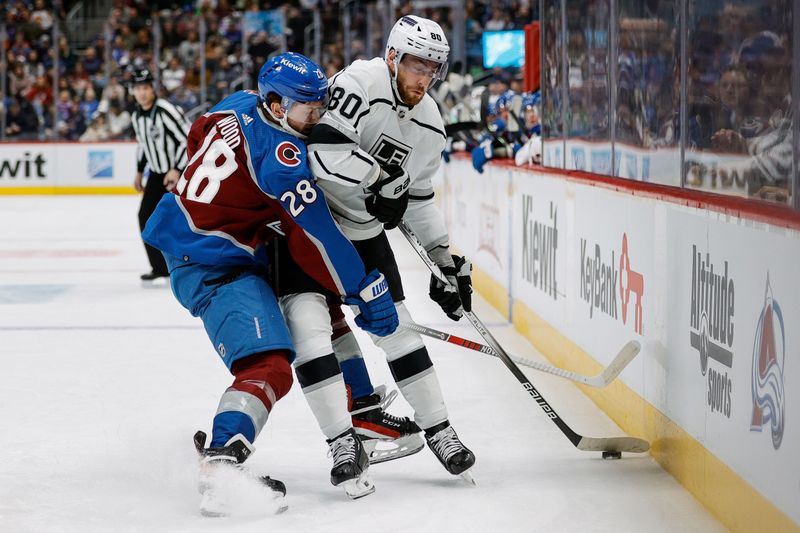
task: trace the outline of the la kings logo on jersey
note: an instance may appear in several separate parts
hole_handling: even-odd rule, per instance
[[[411,147],[383,133],[378,139],[370,151],[370,155],[382,165],[391,164],[396,164],[404,168],[412,149]]]

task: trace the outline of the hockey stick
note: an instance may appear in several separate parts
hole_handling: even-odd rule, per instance
[[[530,395],[575,447],[583,451],[620,452],[646,452],[649,448],[649,443],[645,440],[629,436],[596,438],[583,436],[572,430],[550,405],[513,361],[474,313],[463,311],[465,315],[479,333],[487,342],[506,366],[523,386]],[[442,283],[450,284],[440,269],[431,259],[415,234],[405,222],[401,221],[398,227],[411,245],[435,277]]]
[[[517,364],[593,387],[602,388],[608,386],[635,357],[640,352],[640,344],[636,341],[630,341],[620,350],[610,365],[597,375],[587,376],[563,369],[547,365],[521,357],[508,354],[509,358]],[[422,325],[412,322],[401,322],[400,326],[432,338],[496,357],[501,357],[491,347]]]

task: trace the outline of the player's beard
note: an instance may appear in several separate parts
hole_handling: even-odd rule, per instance
[[[418,86],[410,86],[403,83],[402,80],[398,80],[398,89],[399,95],[403,102],[411,106],[415,106],[421,101],[425,94],[424,90]]]

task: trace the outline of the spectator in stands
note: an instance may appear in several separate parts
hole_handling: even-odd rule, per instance
[[[720,38],[719,53],[722,68],[736,63],[739,49],[748,34],[752,33],[751,25],[755,17],[755,6],[726,2],[719,14],[719,21],[716,29]]]
[[[85,54],[81,62],[85,71],[89,76],[93,76],[98,73],[101,69],[102,65],[102,61],[98,56],[97,49],[90,47],[85,50]]]
[[[36,114],[30,103],[26,99],[22,98],[12,97],[10,100],[9,110],[6,120],[6,136],[10,138],[27,139],[35,137],[38,131],[38,122]]]
[[[168,93],[171,93],[183,84],[186,77],[186,71],[180,64],[177,57],[173,56],[169,61],[166,69],[162,70],[161,75],[161,84]]]
[[[231,64],[230,57],[235,60],[235,56],[223,56],[220,60],[219,67],[213,72],[210,88],[210,101],[218,101],[231,92],[231,83],[235,80],[240,77],[242,72],[239,64]]]
[[[715,143],[720,150],[735,152],[747,152],[751,157],[744,173],[747,179],[748,192],[753,196],[773,201],[786,202],[791,196],[793,156],[793,142],[790,88],[791,56],[787,47],[788,39],[769,31],[763,31],[743,42],[739,57],[746,70],[750,83],[757,84],[752,101],[754,112],[761,121],[751,121],[738,130],[722,129],[715,137]]]
[[[58,100],[55,105],[56,112],[59,120],[66,122],[71,118],[73,110],[73,105],[72,96],[68,90],[64,89],[59,92]]]
[[[10,50],[14,56],[22,56],[26,57],[32,51],[32,47],[25,37],[22,31],[18,31],[15,35],[12,43],[10,47]]]
[[[312,20],[312,16],[310,12],[302,10],[299,7],[290,5],[287,10],[286,17],[286,25],[290,32],[287,43],[290,50],[294,50],[302,53],[305,48],[305,28],[311,24]]]
[[[132,130],[131,129],[131,117],[129,112],[122,108],[121,104],[116,100],[112,100],[109,107],[108,120],[108,126],[111,139],[121,139],[130,138]]]
[[[46,76],[42,75],[36,77],[34,85],[29,89],[25,95],[30,102],[41,105],[43,107],[47,107],[53,103],[53,92],[49,81]]]
[[[718,86],[718,104],[712,112],[711,117],[714,124],[714,131],[710,140],[711,146],[716,149],[741,153],[746,153],[747,149],[744,139],[741,135],[743,128],[747,128],[753,119],[749,114],[750,94],[746,73],[740,67],[731,65],[722,71]],[[726,138],[730,136],[729,132],[735,132],[739,134],[736,138]]]
[[[61,73],[73,71],[76,60],[74,55],[72,52],[67,37],[62,35],[59,39],[58,53],[59,57],[59,63],[61,67]]]
[[[132,32],[137,33],[148,26],[148,9],[147,2],[142,1],[138,1],[139,7],[130,4],[123,13],[121,21],[125,26],[130,27]]]
[[[206,42],[205,53],[206,61],[208,70],[212,70],[217,68],[220,60],[225,55],[225,47],[222,39],[219,35],[210,34]]]
[[[58,81],[58,86],[56,89],[56,95],[62,91],[67,91],[71,97],[74,93],[71,87],[68,79],[64,77],[60,77]]]
[[[185,113],[199,105],[199,101],[196,94],[187,87],[184,84],[175,90],[169,100],[173,104],[180,107]]]
[[[104,114],[96,111],[93,116],[90,124],[87,128],[84,133],[80,135],[79,140],[82,142],[92,142],[105,141],[110,138],[110,134],[109,129],[106,123],[106,119]]]
[[[94,88],[90,86],[87,89],[79,106],[79,110],[87,123],[89,122],[97,111],[99,105]]]
[[[176,30],[175,25],[171,17],[169,15],[160,17],[162,40],[162,46],[168,49],[177,49],[182,41],[181,36]]]
[[[181,43],[178,48],[178,55],[183,65],[193,65],[195,61],[200,55],[200,49],[201,45],[198,40],[198,35],[196,31],[192,30],[187,34],[187,39],[182,42]]]
[[[131,46],[132,52],[137,53],[147,53],[152,47],[150,35],[146,29],[142,28],[136,32],[133,43]]]
[[[202,82],[201,77],[201,58],[198,57],[190,69],[188,70],[184,84],[190,90],[198,93]],[[210,69],[206,67],[205,74],[205,78],[206,88],[211,82],[211,78],[212,74]]]
[[[113,39],[111,47],[111,58],[114,63],[119,64],[123,63],[123,58],[129,58],[129,49],[125,45],[123,38],[121,34],[117,34]]]
[[[39,57],[46,59],[51,48],[52,48],[51,44],[51,34],[47,33],[41,33],[36,40],[32,41],[32,50],[36,52]]]
[[[60,137],[67,140],[77,140],[84,131],[86,127],[86,120],[80,109],[81,99],[76,95],[72,97],[68,91],[61,91],[55,107],[57,118],[56,130]],[[43,111],[42,116],[43,121],[49,119],[52,114],[49,110]]]
[[[510,21],[508,17],[499,6],[492,8],[490,17],[485,21],[484,27],[486,31],[495,31],[507,29],[510,25]]]
[[[25,67],[24,62],[20,61],[13,64],[13,69],[9,74],[9,84],[8,88],[11,95],[14,96],[22,94],[28,91],[32,86],[34,82],[34,78]]]
[[[228,42],[241,42],[242,36],[239,14],[229,13],[222,18],[219,25],[219,31]]]
[[[326,74],[329,78],[334,74],[344,68],[344,64],[343,53],[340,44],[325,44],[323,54],[324,60],[322,63],[326,70]]]
[[[114,101],[121,102],[125,100],[126,94],[126,90],[119,82],[119,77],[113,74],[110,78],[108,83],[103,90],[101,98],[102,101],[110,102]]]
[[[251,42],[248,51],[254,65],[262,65],[272,53],[278,49],[269,42],[269,37],[266,31],[259,31],[251,38]],[[257,86],[257,77],[258,73],[255,68],[253,74],[254,77],[252,86]]]
[[[44,62],[40,60],[39,54],[37,50],[31,50],[27,56],[27,63],[33,67],[37,76],[42,75],[46,75],[47,71],[46,66]]]
[[[119,31],[118,36],[124,50],[128,51],[132,51],[137,41],[137,36],[134,34],[129,26],[122,26]]]
[[[48,9],[48,6],[46,6],[44,0],[35,0],[35,9],[31,15],[31,19],[38,24],[43,31],[50,31],[53,24],[52,9]]]
[[[91,84],[89,76],[84,67],[82,62],[77,62],[73,71],[66,76],[69,81],[70,86],[73,91],[79,95],[83,95]]]

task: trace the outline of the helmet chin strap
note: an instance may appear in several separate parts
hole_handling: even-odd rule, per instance
[[[390,75],[390,80],[394,94],[395,94],[400,102],[407,104],[403,100],[397,84],[397,80],[398,76],[400,59],[400,55],[395,49],[395,56],[392,62],[394,72]]]
[[[274,121],[278,123],[281,127],[283,129],[292,135],[304,140],[309,137],[299,132],[289,125],[288,120],[288,111],[284,112],[283,116],[279,118],[274,114],[269,106],[265,104],[265,108],[267,112]]]

